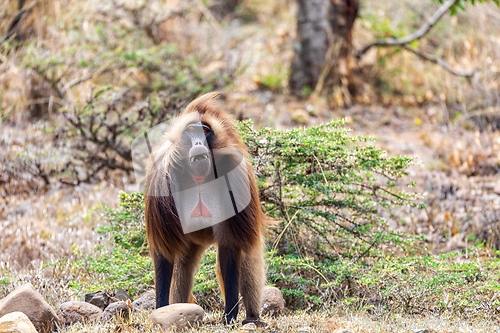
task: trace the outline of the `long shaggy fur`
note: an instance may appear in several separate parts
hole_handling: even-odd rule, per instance
[[[148,174],[145,192],[145,211],[147,238],[151,253],[161,267],[157,267],[157,285],[161,281],[170,282],[170,278],[158,277],[158,271],[167,272],[166,265],[174,265],[170,293],[170,303],[187,301],[187,290],[191,292],[193,275],[202,252],[211,244],[216,243],[221,250],[218,254],[217,273],[223,294],[224,290],[219,259],[223,250],[223,265],[227,265],[227,251],[234,254],[236,272],[229,273],[239,277],[239,290],[243,296],[244,303],[247,309],[247,319],[258,321],[262,288],[265,282],[265,268],[263,248],[263,236],[270,221],[262,212],[255,178],[248,156],[248,152],[230,116],[216,103],[217,93],[211,93],[194,100],[172,123],[161,142],[155,147],[148,164]],[[224,149],[241,152],[246,168],[243,174],[238,175],[239,180],[249,184],[251,197],[249,205],[236,215],[211,227],[193,232],[184,234],[172,194],[178,185],[175,180],[182,158],[186,151],[181,139],[188,124],[200,121],[208,125],[214,133],[210,148],[221,152],[222,163],[215,163],[223,169],[225,165],[230,170],[241,170],[233,168],[239,162],[234,160],[234,156],[224,154]],[[234,300],[234,288],[228,297]],[[162,297],[169,292],[162,289]],[[224,174],[225,170],[217,170]]]
[[[264,233],[267,219],[260,207],[260,202],[254,174],[248,158],[248,152],[230,116],[222,110],[216,101],[218,93],[209,93],[195,100],[180,114],[179,121],[174,120],[165,136],[152,153],[148,166],[148,176],[146,186],[145,206],[147,239],[152,255],[160,254],[169,259],[174,259],[175,255],[184,253],[189,242],[198,239],[197,235],[183,234],[181,225],[173,199],[171,186],[168,175],[169,170],[174,167],[180,157],[179,146],[181,134],[184,129],[190,122],[199,120],[208,124],[215,133],[213,148],[227,148],[236,150],[243,153],[247,168],[251,194],[251,201],[247,208],[235,216],[221,223],[223,227],[215,228],[214,240],[219,240],[228,245],[239,246],[247,253],[260,242],[259,238]],[[192,115],[188,117],[181,116]]]

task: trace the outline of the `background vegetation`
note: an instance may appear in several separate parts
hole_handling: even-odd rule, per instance
[[[307,324],[320,332],[345,327],[355,331],[394,331],[423,326],[440,331],[491,331],[498,314],[500,182],[497,175],[500,166],[498,120],[500,81],[500,10],[494,1],[454,1],[441,18],[423,37],[402,45],[373,47],[357,59],[356,53],[376,40],[401,39],[417,31],[444,3],[429,1],[362,1],[352,33],[352,54],[347,64],[351,73],[343,77],[339,61],[328,64],[339,80],[324,80],[322,87],[304,87],[293,93],[289,83],[298,43],[297,15],[301,7],[293,1],[244,0],[235,2],[187,1],[76,1],[54,0],[26,1],[0,0],[0,55],[0,246],[0,297],[22,282],[32,282],[55,307],[69,299],[79,299],[86,291],[125,289],[134,296],[153,287],[153,271],[144,236],[142,194],[134,193],[130,143],[142,131],[172,117],[199,94],[214,90],[224,91],[224,105],[234,115],[253,159],[264,211],[281,222],[269,235],[267,248],[268,282],[282,289],[287,303],[287,316],[269,323],[285,332]],[[200,304],[217,316],[222,308],[213,268],[215,253],[213,248],[205,256],[196,278],[195,294]],[[435,62],[426,60],[405,46],[430,54],[469,76],[457,76]],[[147,319],[138,316],[132,321],[143,322]],[[121,329],[136,331],[131,325]]]

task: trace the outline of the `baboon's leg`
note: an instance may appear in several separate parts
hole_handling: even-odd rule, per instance
[[[262,299],[262,293],[265,282],[265,267],[264,254],[259,245],[259,248],[255,249],[252,253],[244,254],[242,259],[240,281],[240,290],[246,310],[246,318],[242,323],[250,322],[254,322],[259,320],[260,311]]]
[[[216,276],[221,290],[222,298],[225,299],[225,295],[224,286],[222,278],[222,274],[221,272],[219,260],[219,256],[217,256],[216,263]]]
[[[176,258],[173,273],[172,286],[170,292],[170,296],[171,304],[178,303],[187,303],[194,298],[192,298],[192,291],[194,280],[194,275],[202,255],[206,247],[194,244],[190,244],[183,257]]]
[[[241,250],[223,246],[225,247],[219,247],[217,255],[218,255],[218,261],[220,268],[220,273],[223,283],[221,288],[224,292],[225,309],[224,312],[224,320],[226,324],[230,324],[236,320],[238,312],[239,282],[241,259]]]
[[[156,297],[156,307],[158,308],[164,306],[169,305],[169,295],[171,284],[173,269],[174,265],[161,255],[157,254],[154,257],[155,275]]]

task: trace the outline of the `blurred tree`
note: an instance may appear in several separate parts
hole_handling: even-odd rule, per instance
[[[297,39],[290,77],[290,89],[297,94],[306,94],[315,90],[321,90],[324,84],[331,85],[340,85],[346,88],[349,95],[355,94],[355,88],[352,82],[352,29],[359,10],[359,0],[298,0]]]
[[[222,3],[222,7],[226,10],[230,12],[233,12],[240,3],[240,0],[223,0]]]
[[[352,29],[358,14],[360,0],[297,0],[298,6],[297,29],[297,42],[291,68],[291,74],[289,84],[292,92],[299,95],[319,94],[326,87],[338,87],[336,95],[340,97],[344,105],[351,103],[351,97],[356,95],[356,86],[353,74],[354,62],[352,42]],[[492,1],[500,7],[500,0],[434,0],[442,4],[429,19],[416,32],[401,38],[386,38],[378,39],[364,47],[355,54],[358,60],[373,47],[399,47],[415,54],[426,61],[436,63],[452,74],[470,78],[475,71],[462,71],[454,68],[441,58],[413,47],[411,43],[425,36],[446,13],[455,14],[458,9],[465,10],[466,5]]]
[[[218,0],[220,1],[215,1],[213,5],[210,8],[211,10],[217,18],[217,19],[221,20],[222,19],[226,16],[230,14],[234,14],[236,11],[238,6],[241,4],[242,0]]]

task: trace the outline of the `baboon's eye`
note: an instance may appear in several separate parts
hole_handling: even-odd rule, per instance
[[[204,124],[191,124],[187,126],[185,132],[189,135],[195,135],[197,131],[203,130],[203,132],[205,136],[209,135],[212,131],[208,125]],[[199,132],[198,132],[198,133],[202,134]]]

